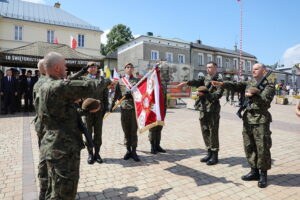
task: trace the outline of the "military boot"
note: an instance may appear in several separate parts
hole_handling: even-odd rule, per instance
[[[127,151],[126,154],[125,154],[123,159],[126,160],[128,160],[131,156],[131,148],[129,147],[127,147]]]
[[[134,161],[139,162],[140,160],[136,152],[136,147],[134,147],[132,148],[131,157],[132,157]]]
[[[40,187],[39,200],[45,200],[46,198],[46,194],[48,182],[48,179],[46,178],[40,178]]]
[[[94,162],[93,152],[93,148],[88,147],[87,149],[88,151],[88,156],[87,163],[89,164],[93,164]]]
[[[100,153],[100,148],[98,147],[95,148],[94,161],[95,161],[100,164],[104,162],[103,161],[101,157],[100,156],[99,151]]]
[[[218,163],[218,151],[212,151],[212,155],[210,159],[208,160],[206,164],[209,165],[214,165]]]
[[[156,150],[161,153],[166,153],[166,152],[160,145],[160,141],[157,141]]]
[[[256,168],[251,168],[251,171],[247,174],[241,177],[242,180],[246,181],[259,180],[259,170]]]
[[[157,154],[158,152],[156,146],[157,145],[153,142],[151,142],[151,154]]]
[[[261,171],[258,183],[258,187],[263,188],[267,187],[267,171],[265,171],[261,170]]]
[[[200,162],[207,162],[209,159],[210,161],[210,159],[212,155],[212,151],[209,149],[208,148],[207,155],[201,159],[200,158]]]

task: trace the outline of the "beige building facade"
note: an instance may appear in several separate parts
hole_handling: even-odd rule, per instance
[[[60,9],[60,5],[56,5],[56,7],[40,4],[38,4],[16,0],[11,0],[7,2],[1,2],[0,17],[0,51],[11,49],[26,45],[38,41],[71,45],[71,37],[72,35],[77,42],[77,46],[76,50],[84,54],[100,58],[101,54],[100,53],[101,35],[103,32],[97,27],[92,26],[72,15]],[[38,18],[34,18],[34,14],[25,12],[19,9],[26,9],[26,6],[34,10],[30,11],[39,13]],[[47,8],[48,14],[44,16],[40,14]],[[8,8],[13,7],[17,11],[8,11],[12,9],[2,9],[6,6]],[[65,21],[60,21],[60,18],[64,18]],[[57,18],[51,18],[52,14]],[[19,14],[23,14],[23,16]]]

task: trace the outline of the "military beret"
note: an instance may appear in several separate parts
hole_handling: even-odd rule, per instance
[[[89,62],[88,61],[87,66],[96,66],[98,65],[94,62]]]
[[[205,86],[201,86],[197,88],[197,91],[200,92],[208,92],[208,88]]]
[[[100,107],[100,100],[97,100],[93,98],[88,98],[84,100],[82,104],[82,109],[85,110],[89,111],[92,110],[96,109]]]
[[[255,87],[250,87],[252,88],[248,88],[248,92],[252,94],[259,94],[260,92],[260,90],[259,89]]]

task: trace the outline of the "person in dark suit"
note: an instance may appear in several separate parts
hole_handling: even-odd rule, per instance
[[[33,87],[35,83],[35,82],[32,76],[32,71],[30,70],[28,70],[26,74],[26,79],[23,79],[22,84],[24,96],[25,106],[24,111],[27,112],[32,110],[33,108]]]
[[[35,73],[34,77],[32,77],[34,81],[35,84],[39,79],[40,75],[40,71],[38,70],[33,71],[35,72]]]
[[[18,95],[17,93],[15,104],[16,102],[16,111],[19,112],[21,111],[21,107],[22,91],[22,79],[20,77],[20,72],[19,70],[15,70],[15,72],[13,74],[14,78],[15,77],[17,84],[17,91]]]
[[[9,110],[10,114],[14,114],[15,110],[15,102],[17,94],[17,82],[15,78],[15,77],[12,76],[12,70],[10,69],[6,71],[6,76],[2,79],[1,90],[0,95],[3,96],[4,101],[3,112],[4,110],[3,114],[7,114]]]

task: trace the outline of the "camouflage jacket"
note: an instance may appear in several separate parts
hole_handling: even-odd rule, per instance
[[[116,86],[115,94],[113,99],[113,103],[120,99],[124,96],[125,96],[128,91],[130,91],[127,87],[122,80],[123,79],[120,79]],[[131,95],[131,98],[126,98],[126,99],[122,101],[121,106],[122,110],[123,109],[131,110],[135,108],[134,105],[133,97]],[[130,83],[133,87],[139,80],[139,79],[134,77],[131,77],[129,80]]]
[[[214,112],[219,113],[220,111],[220,104],[219,100],[222,96],[224,89],[221,87],[218,88],[211,85],[208,92],[205,96],[201,97],[198,97],[198,98],[195,105],[196,109],[200,110],[200,112]],[[196,80],[188,81],[188,85],[193,87],[206,86],[210,83],[211,79],[211,77],[209,76],[204,76],[206,77],[202,77]],[[219,78],[218,81],[222,81],[223,80]]]
[[[267,80],[263,83],[264,89],[260,93],[260,94],[255,95],[249,99],[251,103],[247,106],[246,110],[243,115],[243,119],[245,123],[252,124],[257,124],[268,123],[272,121],[272,119],[271,114],[267,111],[270,107],[275,94],[275,90],[274,87],[269,84]],[[250,81],[244,81],[235,83],[231,82],[224,82],[223,88],[230,88],[234,90],[235,91],[245,91],[249,88],[252,87],[256,87],[254,86],[258,83],[254,80]]]
[[[82,136],[78,124],[78,114],[74,102],[75,100],[88,97],[92,93],[97,91],[101,92],[112,82],[109,80],[86,81],[78,80],[58,80],[51,77],[47,77],[47,81],[42,85],[39,91],[40,96],[39,99],[39,105],[37,111],[38,115],[45,127],[46,133],[42,140],[41,147],[40,145],[41,158],[44,159],[51,160],[60,159],[74,151],[79,151],[83,146]]]

